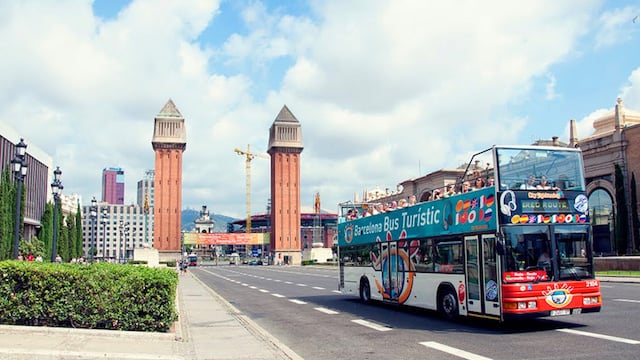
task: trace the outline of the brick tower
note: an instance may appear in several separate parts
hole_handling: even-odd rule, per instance
[[[300,155],[303,149],[301,127],[300,123],[285,105],[280,111],[270,129],[268,153],[271,157],[271,236],[270,241],[272,254],[275,262],[294,264],[301,264],[300,219]]]
[[[154,120],[154,130],[152,145],[155,152],[155,177],[154,184],[155,190],[154,209],[154,248],[167,253],[165,257],[173,257],[172,252],[179,256],[181,248],[181,214],[182,170],[182,154],[186,147],[186,133],[184,119],[170,98]]]

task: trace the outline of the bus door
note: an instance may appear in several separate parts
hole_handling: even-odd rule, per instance
[[[501,312],[500,303],[501,293],[500,295],[499,263],[495,248],[496,244],[496,240],[495,235],[491,234],[482,235],[482,261],[483,267],[482,276],[484,308],[486,314],[499,316]]]
[[[465,236],[465,246],[466,250],[465,255],[465,259],[467,298],[467,310],[473,312],[482,313],[481,289],[480,284],[480,263],[478,255],[479,253],[479,244],[477,236]]]
[[[385,300],[394,302],[398,300],[400,289],[399,287],[403,284],[403,276],[404,274],[401,268],[399,272],[399,267],[403,265],[398,263],[402,260],[398,253],[398,243],[393,241],[380,243],[381,248],[382,266],[382,280],[384,293],[382,298]]]

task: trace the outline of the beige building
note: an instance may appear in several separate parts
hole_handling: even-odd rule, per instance
[[[629,253],[638,248],[638,240],[634,235],[639,229],[633,229],[632,206],[637,208],[638,204],[632,204],[631,196],[634,191],[631,187],[631,180],[633,176],[640,176],[640,112],[625,109],[622,103],[622,99],[618,98],[616,103],[612,110],[595,120],[593,124],[595,133],[580,140],[575,128],[575,121],[571,121],[569,146],[579,147],[583,153],[587,190],[589,195],[590,215],[593,227],[594,251],[601,253]],[[617,248],[614,241],[616,229],[616,199],[622,196],[616,196],[615,179],[615,165],[619,165],[623,177],[624,189],[624,195],[627,207],[627,231],[629,235],[624,249]],[[639,192],[637,186],[640,179],[636,179],[635,193]]]

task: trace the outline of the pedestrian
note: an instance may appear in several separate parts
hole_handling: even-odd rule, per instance
[[[62,259],[60,255],[58,255],[60,254],[56,255],[55,260],[56,263],[61,263],[62,261]]]
[[[43,259],[41,255],[39,253],[36,257],[35,261],[38,262],[43,262]]]

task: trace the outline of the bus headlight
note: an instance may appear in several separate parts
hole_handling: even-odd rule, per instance
[[[527,305],[527,306],[529,309],[533,309],[537,308],[537,302],[535,301],[529,301]]]
[[[591,297],[584,297],[583,300],[583,305],[587,305],[598,304],[599,302],[599,297],[597,296],[593,296]]]

